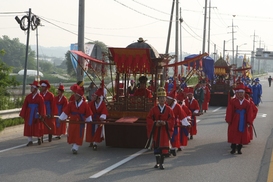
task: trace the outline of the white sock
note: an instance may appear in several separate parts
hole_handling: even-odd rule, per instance
[[[79,149],[79,145],[75,144],[73,144],[72,149],[78,150]]]
[[[32,137],[28,137],[28,142],[32,142]]]

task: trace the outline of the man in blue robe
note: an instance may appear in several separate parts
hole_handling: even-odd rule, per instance
[[[252,93],[253,91],[252,97],[253,101],[257,107],[258,106],[259,106],[260,101],[261,103],[262,89],[262,85],[258,82],[260,81],[259,78],[256,78],[254,81],[254,85],[252,85]]]

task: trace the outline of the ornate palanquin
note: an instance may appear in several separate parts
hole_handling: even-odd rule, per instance
[[[156,103],[156,92],[154,93],[152,98],[148,98],[137,96],[129,96],[126,90],[128,86],[128,81],[130,77],[138,78],[143,75],[149,77],[155,81],[155,88],[158,88],[159,83],[163,83],[163,80],[159,81],[162,77],[162,71],[164,67],[170,59],[168,55],[164,55],[154,54],[151,49],[147,48],[109,48],[109,58],[110,62],[108,63],[95,59],[79,51],[71,51],[71,52],[80,56],[87,60],[86,65],[88,62],[88,67],[91,67],[91,71],[95,71],[92,67],[93,64],[109,65],[111,73],[111,79],[114,77],[116,87],[111,89],[114,91],[113,100],[107,102],[107,107],[109,114],[107,117],[107,123],[105,123],[105,140],[106,146],[130,148],[143,148],[145,145],[147,140],[146,121],[146,117],[149,111]],[[154,56],[151,58],[151,53]],[[119,88],[121,84],[122,88]],[[111,80],[112,84],[113,80]]]
[[[113,122],[120,122],[117,124],[111,124],[105,125],[106,141],[106,146],[118,147],[143,148],[147,140],[146,123],[146,117],[149,111],[156,103],[156,93],[154,93],[152,98],[147,98],[140,96],[129,96],[126,91],[127,86],[126,84],[129,77],[138,77],[141,75],[148,75],[154,79],[157,84],[162,68],[168,60],[164,57],[151,58],[150,53],[150,49],[134,48],[109,48],[110,54],[110,59],[116,68],[116,72],[111,75],[115,75],[115,83],[123,82],[122,89],[123,93],[119,92],[118,88],[114,88],[115,92],[115,100],[108,102],[107,107],[109,114],[109,119]]]
[[[215,76],[213,84],[211,85],[211,89],[210,93],[211,95],[209,104],[212,106],[227,106],[228,102],[229,92],[231,88],[230,83],[231,77],[230,75],[231,67],[221,56],[214,64],[214,70]]]

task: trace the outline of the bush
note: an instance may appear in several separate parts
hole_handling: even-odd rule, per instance
[[[21,124],[25,123],[23,122],[25,121],[21,118],[8,119],[4,120],[0,118],[0,131],[4,130],[5,127],[13,126]]]
[[[15,97],[17,98],[13,97],[5,96],[1,96],[0,99],[0,110],[4,110],[17,108],[21,108],[23,104],[24,100],[24,98],[22,97]]]

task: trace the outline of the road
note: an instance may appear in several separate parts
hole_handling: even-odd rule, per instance
[[[206,182],[232,181],[251,182],[273,182],[273,160],[272,156],[273,136],[273,114],[272,110],[273,104],[273,88],[268,86],[266,78],[260,78],[263,89],[263,102],[259,107],[258,115],[254,123],[257,135],[250,144],[243,147],[241,156],[237,154],[233,155],[230,154],[230,144],[227,143],[227,125],[224,120],[225,116],[225,107],[210,107],[206,113],[198,118],[198,134],[193,139],[189,141],[188,145],[182,152],[178,152],[176,157],[170,157],[165,160],[165,170],[154,169],[155,160],[152,151],[140,149],[130,149],[106,147],[103,143],[99,144],[97,152],[88,147],[88,143],[84,143],[77,155],[73,155],[70,150],[70,146],[66,143],[65,137],[59,140],[55,139],[50,143],[46,141],[38,147],[37,143],[30,147],[25,147],[27,140],[22,134],[22,125],[7,129],[0,133],[0,164],[0,181],[28,181],[43,182],[64,181],[83,182],[88,181],[103,182],[107,181],[126,182],[137,182],[141,181],[146,182],[170,181],[179,182],[183,181]]]

